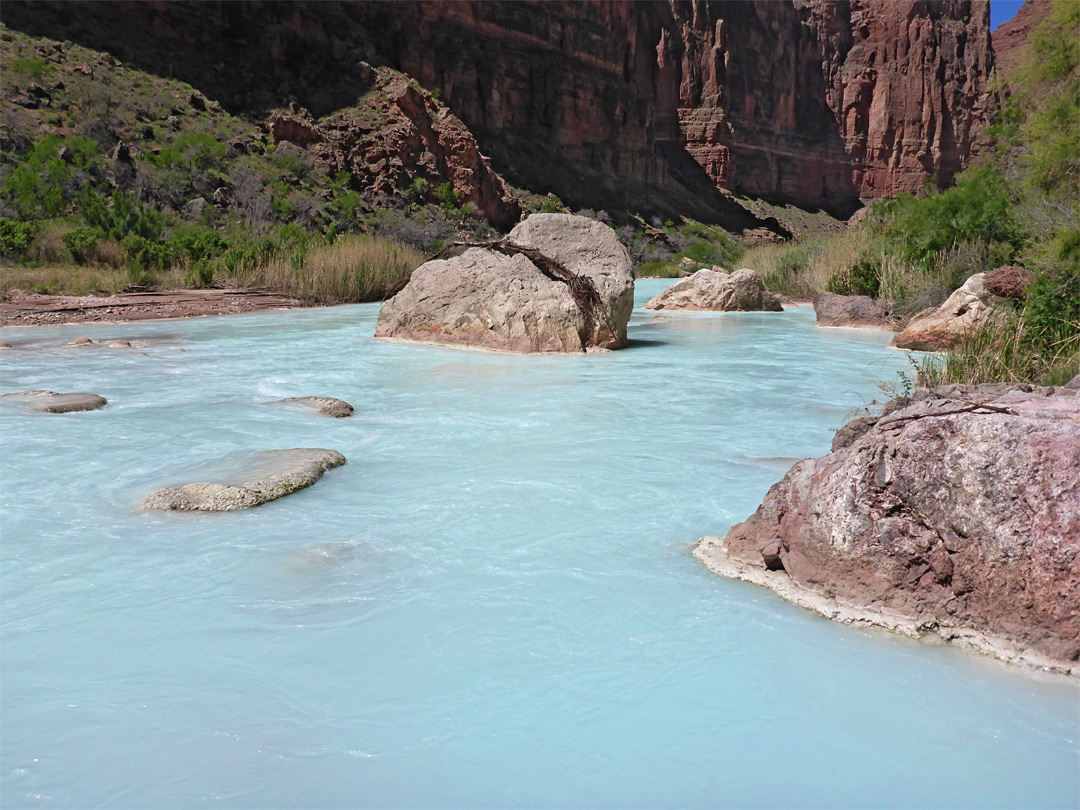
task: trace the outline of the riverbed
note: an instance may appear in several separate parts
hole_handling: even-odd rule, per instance
[[[888,332],[815,328],[812,307],[780,313],[677,314],[645,312],[639,306],[669,282],[642,280],[626,350],[576,356],[517,356],[373,341],[377,304],[143,323],[0,330],[0,393],[29,389],[94,392],[110,400],[101,411],[60,415],[0,412],[0,790],[4,807],[1075,807],[1080,795],[1080,712],[1077,686],[944,646],[831,624],[751,585],[714,577],[690,555],[693,542],[747,517],[795,459],[827,453],[833,430],[908,365],[904,354],[887,348]],[[343,452],[349,462],[307,490],[252,510],[227,514],[143,514],[135,507],[149,491],[229,454],[290,447],[325,447]],[[355,405],[355,417],[336,420],[267,403],[305,394],[338,397]],[[133,348],[62,345],[79,336],[132,341]]]

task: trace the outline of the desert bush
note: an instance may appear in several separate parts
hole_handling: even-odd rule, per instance
[[[0,216],[0,256],[20,256],[30,244],[33,234],[33,226],[28,223],[18,222]]]
[[[5,208],[10,208],[20,220],[58,217],[84,188],[102,171],[103,165],[99,144],[86,137],[49,135],[37,142],[23,159],[7,173],[2,186]]]
[[[62,241],[76,263],[87,263],[94,254],[98,243],[103,237],[101,229],[94,227],[77,228],[62,235]]]
[[[942,192],[929,189],[920,198],[907,194],[875,204],[871,227],[876,229],[884,236],[890,253],[902,260],[930,270],[940,254],[962,243],[982,243],[999,264],[1009,263],[1024,244],[1026,236],[1025,227],[1012,216],[1012,206],[1016,199],[1015,189],[996,166],[986,165],[968,169],[959,176],[954,187]]]

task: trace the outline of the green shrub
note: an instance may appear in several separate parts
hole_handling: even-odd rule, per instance
[[[130,236],[137,237],[145,241],[158,239],[164,228],[164,215],[140,202],[134,194],[115,189],[110,197],[111,205],[101,196],[86,189],[79,195],[79,207],[82,217],[88,226],[99,229],[106,238],[121,241]]]
[[[943,192],[930,191],[920,198],[907,194],[874,205],[875,216],[891,250],[898,258],[927,269],[939,254],[965,242],[984,243],[992,248],[1001,262],[1011,261],[1024,243],[1026,235],[1024,226],[1012,215],[1012,206],[1016,198],[1015,188],[1008,182],[1000,170],[993,166],[978,166],[959,175],[956,186]]]
[[[14,221],[0,216],[0,255],[21,255],[29,245],[32,239],[34,230],[31,224]]]
[[[1060,274],[1043,273],[1027,289],[1028,298],[1024,311],[1024,317],[1027,329],[1026,340],[1034,350],[1048,356],[1060,353],[1074,354],[1080,351],[1080,269],[1075,267]]]
[[[862,295],[875,298],[879,295],[881,284],[881,270],[879,264],[867,259],[861,259],[852,265],[834,274],[827,283],[826,290],[836,294],[849,296]]]
[[[21,161],[5,177],[2,190],[5,204],[10,205],[20,219],[49,218],[61,215],[69,204],[93,179],[101,171],[103,164],[98,144],[91,139],[78,136],[47,135],[34,146]]]
[[[39,57],[17,57],[8,62],[7,67],[11,73],[18,77],[39,83],[44,82],[54,71],[53,65],[43,58]]]
[[[445,210],[453,210],[459,208],[460,204],[459,195],[454,189],[451,183],[445,182],[435,187],[432,194],[435,201]]]
[[[77,263],[84,263],[89,261],[98,242],[103,236],[101,229],[94,227],[81,227],[68,232],[61,237],[63,242]]]

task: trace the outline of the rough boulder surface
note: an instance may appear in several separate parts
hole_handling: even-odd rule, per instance
[[[829,456],[799,462],[768,493],[755,514],[720,538],[704,538],[694,553],[716,572],[768,585],[784,597],[842,621],[880,625],[916,636],[930,632],[997,656],[1080,675],[1080,398],[1076,389],[1001,385],[949,386],[917,394],[909,405],[895,400],[881,418],[867,420],[848,433]]]
[[[601,223],[584,217],[558,214],[534,214],[514,228],[504,241],[488,247],[471,247],[447,258],[430,260],[415,270],[405,288],[382,306],[374,336],[518,352],[579,352],[591,348],[619,348],[627,344],[626,328],[633,306],[633,279],[631,258],[612,229]]]
[[[766,289],[760,276],[751,269],[742,269],[729,273],[719,269],[699,271],[686,278],[671,285],[645,304],[645,309],[656,310],[724,311],[783,311],[779,297]]]
[[[345,418],[353,415],[354,409],[352,405],[342,400],[328,397],[308,396],[304,397],[294,397],[283,399],[278,402],[298,405],[315,411],[326,416],[336,418]]]
[[[254,479],[238,484],[200,482],[158,489],[146,497],[140,508],[146,511],[160,510],[224,512],[257,506],[293,493],[312,485],[320,479],[325,471],[344,465],[347,461],[342,454],[332,450],[312,448],[266,451],[254,454],[251,470]]]
[[[88,393],[60,393],[44,390],[30,390],[4,395],[0,398],[22,406],[29,411],[48,413],[62,413],[97,410],[107,405],[107,400],[99,395]]]
[[[892,345],[902,349],[928,351],[936,351],[954,346],[994,317],[1004,300],[990,292],[983,283],[986,273],[978,273],[972,276],[939,307],[916,316],[895,338]]]
[[[846,296],[829,293],[821,293],[813,297],[813,305],[815,310],[817,325],[827,327],[861,327],[887,330],[893,328],[889,310],[879,305],[869,296]]]

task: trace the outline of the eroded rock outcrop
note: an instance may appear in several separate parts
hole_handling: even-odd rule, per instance
[[[761,278],[755,271],[743,268],[730,273],[718,269],[700,270],[668,287],[644,305],[644,309],[657,310],[722,311],[783,311],[779,297],[766,289]]]
[[[821,293],[814,296],[813,301],[817,325],[827,327],[857,327],[888,330],[893,328],[893,321],[888,308],[881,306],[868,296],[846,296],[829,293]]]
[[[765,584],[790,599],[841,621],[880,625],[916,636],[930,632],[1009,660],[1018,659],[1080,675],[1080,403],[1076,389],[991,385],[947,387],[918,394],[910,405],[894,401],[884,417],[862,421],[827,457],[800,461],[768,493],[755,514],[720,538],[704,538],[694,554],[719,573]]]
[[[374,336],[517,352],[577,352],[592,348],[619,348],[626,345],[626,330],[633,304],[633,279],[631,258],[612,229],[589,218],[559,214],[537,214],[518,224],[503,242],[444,251],[445,256],[428,261],[415,270],[405,288],[382,306]]]
[[[984,325],[1001,311],[1004,300],[987,290],[983,282],[986,274],[978,273],[969,278],[939,308],[918,314],[895,337],[892,345],[900,349],[931,351],[946,349],[959,343],[966,337]]]
[[[253,479],[238,483],[200,482],[162,488],[150,493],[139,507],[145,511],[167,510],[224,512],[253,507],[285,496],[310,486],[319,480],[327,470],[344,465],[347,461],[342,454],[332,450],[312,448],[267,451],[253,454],[248,471]]]
[[[100,409],[108,403],[104,397],[90,393],[61,393],[45,390],[29,390],[3,395],[0,399],[20,406],[29,411],[45,413],[62,413],[88,411]]]

